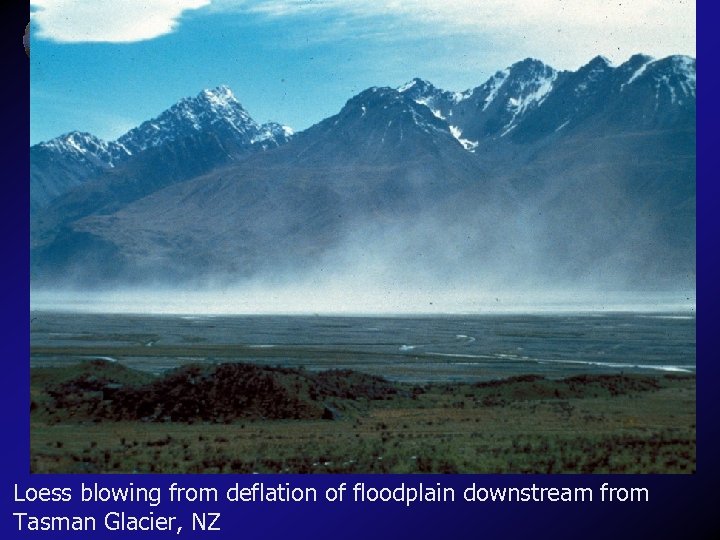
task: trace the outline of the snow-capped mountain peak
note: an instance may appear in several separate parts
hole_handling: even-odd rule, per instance
[[[294,130],[288,126],[273,122],[269,122],[260,126],[258,132],[252,139],[252,144],[260,144],[265,149],[274,147],[286,142],[294,136]]]
[[[184,98],[156,117],[147,121],[120,137],[118,141],[131,151],[136,153],[171,142],[200,134],[212,134],[220,140],[229,141],[235,146],[248,147],[260,142],[263,149],[275,147],[286,142],[292,135],[291,128],[278,129],[276,124],[259,125],[242,106],[228,86],[221,85],[211,89],[205,89],[195,96]]]
[[[496,119],[488,125],[492,127],[492,131],[502,136],[513,130],[526,113],[540,105],[551,91],[558,76],[558,72],[551,67],[536,59],[527,58],[503,70],[497,72],[484,83],[473,91],[471,100],[482,115],[489,115]]]
[[[224,84],[213,89],[205,89],[198,95],[197,100],[199,103],[205,102],[209,108],[223,120],[231,124],[235,125],[236,129],[242,129],[238,122],[239,119],[241,123],[254,124],[254,121],[236,98],[229,87]]]
[[[199,95],[205,96],[208,100],[216,102],[220,104],[225,104],[229,102],[238,102],[229,86],[223,84],[216,87],[212,89],[204,89]]]
[[[453,136],[468,150],[472,151],[476,149],[483,134],[496,134],[501,136],[513,130],[527,112],[539,106],[551,91],[559,73],[551,67],[536,59],[528,58],[514,64],[508,68],[497,72],[484,83],[478,87],[460,92],[450,92],[439,89],[423,79],[416,78],[398,88],[398,92],[408,96],[417,103],[425,106],[439,119],[446,122]],[[468,122],[472,123],[479,119],[482,126],[486,124],[486,115],[489,123],[479,129],[470,128],[467,136],[463,135],[468,127]]]
[[[679,55],[669,57],[670,62],[673,70],[680,80],[680,85],[686,93],[695,96],[696,90],[696,60],[688,56]]]
[[[369,139],[384,143],[392,140],[398,143],[405,142],[421,133],[450,139],[452,135],[447,124],[425,101],[425,94],[413,94],[412,90],[421,87],[417,85],[404,85],[405,91],[387,87],[372,87],[351,98],[337,115],[325,121],[325,125],[349,133],[354,137],[359,133],[366,133]],[[428,83],[424,83],[430,88],[435,89]]]
[[[135,153],[201,132],[214,132],[223,137],[230,137],[246,144],[251,144],[252,139],[257,136],[260,128],[236,99],[229,87],[223,85],[212,89],[205,89],[196,96],[182,99],[158,116],[140,125],[117,140]]]
[[[146,170],[156,183],[175,181],[185,175],[197,174],[214,166],[238,159],[252,152],[274,148],[287,142],[294,135],[291,128],[272,122],[260,125],[249,115],[225,84],[214,88],[203,90],[195,96],[182,99],[157,116],[132,129],[115,141],[106,142],[88,133],[71,132],[46,142],[31,147],[32,205],[34,209],[40,208],[89,179],[98,177],[113,168],[133,162],[132,170]],[[167,173],[161,172],[154,164],[160,162],[167,164]],[[189,162],[182,157],[191,154],[197,157],[197,162]]]
[[[647,55],[642,55],[638,54],[633,56],[624,64],[619,69],[629,73],[629,76],[625,82],[621,84],[620,89],[622,91],[645,73],[646,70],[656,59]]]
[[[104,141],[89,133],[74,131],[38,145],[45,150],[63,154],[77,161],[84,161],[95,167],[112,168],[128,157],[162,145],[200,134],[213,134],[220,140],[230,141],[236,146],[250,146],[259,142],[264,149],[275,147],[288,141],[295,134],[291,128],[272,122],[260,126],[242,106],[228,86],[221,85],[214,88],[203,90],[195,96],[182,99],[157,116],[130,130],[115,141]]]
[[[690,57],[679,55],[675,55],[653,62],[647,70],[646,77],[650,79],[655,90],[656,108],[660,106],[661,100],[666,99],[672,104],[679,104],[686,103],[688,99],[694,100],[696,96],[696,60]]]
[[[599,55],[595,57],[594,57],[592,61],[590,62],[595,62],[602,63],[609,67],[613,67],[613,62],[607,57],[603,55]]]
[[[505,102],[505,107],[512,115],[511,119],[505,124],[502,136],[506,134],[516,126],[517,122],[525,112],[540,105],[552,90],[554,83],[558,76],[558,71],[536,59],[529,58],[512,66],[509,70],[508,76],[502,81],[502,98]]]
[[[422,87],[429,83],[419,78],[414,78],[411,80],[397,88],[397,92],[403,93],[408,91],[414,88]]]
[[[650,85],[653,89],[655,96],[655,104],[656,108],[660,106],[661,96],[665,96],[672,104],[677,101],[682,102],[688,98],[695,98],[696,92],[696,60],[690,57],[681,55],[671,56],[657,60],[648,56],[636,55],[620,67],[627,79],[620,86],[620,91],[625,92],[638,85]]]
[[[116,142],[107,142],[87,132],[72,131],[48,141],[41,143],[37,146],[53,153],[71,157],[78,161],[84,161],[93,166],[102,167],[112,167],[131,154],[123,145]]]
[[[114,168],[130,158],[130,151],[118,143],[105,141],[89,133],[74,131],[62,135],[51,140],[37,144],[30,148],[31,175],[31,209],[34,211],[45,206],[50,202],[70,189],[78,186],[89,178]]]
[[[455,98],[455,94],[439,89],[429,82],[420,78],[416,78],[411,81],[399,87],[396,91],[409,97],[418,104],[427,107],[437,119],[446,120],[452,115],[452,104],[461,100]]]

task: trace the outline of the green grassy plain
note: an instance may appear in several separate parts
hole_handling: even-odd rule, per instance
[[[31,384],[31,468],[32,472],[109,473],[115,472],[162,473],[241,473],[262,472],[315,473],[693,473],[696,464],[695,381],[694,375],[582,375],[556,380],[530,375],[483,383],[401,384],[350,371],[312,372],[300,369],[230,364],[187,366],[161,376],[135,371],[114,363],[96,361],[61,367],[32,368]]]

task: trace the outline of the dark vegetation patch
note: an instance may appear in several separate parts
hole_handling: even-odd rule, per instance
[[[241,418],[287,419],[292,418],[321,418],[324,411],[322,405],[307,399],[306,384],[295,374],[273,369],[243,364],[223,364],[211,367],[189,366],[183,367],[148,385],[120,390],[107,408],[108,415],[111,419],[186,422],[199,421],[228,422]]]
[[[51,414],[58,411],[63,411],[63,416],[74,417],[80,419],[99,413],[101,403],[108,394],[121,388],[138,386],[150,383],[154,379],[152,375],[127,368],[119,364],[103,360],[92,360],[64,367],[38,368],[31,370],[31,411]]]
[[[610,397],[657,390],[662,387],[661,379],[657,377],[638,375],[578,375],[558,380],[553,380],[537,375],[524,375],[511,377],[506,379],[475,383],[474,387],[483,394],[482,400],[485,405],[491,406],[504,405],[510,402],[549,399],[564,400],[574,398],[603,397]]]
[[[231,422],[238,419],[334,419],[345,401],[388,399],[399,393],[395,385],[379,377],[346,370],[336,370],[314,373],[300,369],[278,368],[239,363],[229,363],[210,366],[189,365],[170,372],[159,378],[143,374],[114,363],[96,360],[68,368],[46,368],[34,374],[34,385],[43,384],[47,400],[39,397],[31,402],[34,412],[44,400],[44,411],[58,421],[64,418],[188,422]]]

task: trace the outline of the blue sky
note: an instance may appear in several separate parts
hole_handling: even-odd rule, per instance
[[[659,57],[677,53],[695,56],[695,2],[668,0],[626,0],[621,3],[596,0],[264,0],[32,0],[31,77],[31,144],[74,130],[88,131],[111,140],[181,99],[205,88],[227,83],[251,115],[260,122],[275,120],[301,130],[338,111],[349,98],[371,85],[397,86],[418,75],[447,90],[461,90],[479,85],[497,70],[526,57],[536,57],[560,69],[575,69],[599,53],[619,64],[637,51]]]

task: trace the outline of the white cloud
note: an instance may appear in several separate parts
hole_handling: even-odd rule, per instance
[[[38,37],[58,42],[110,42],[117,43],[147,40],[170,33],[176,28],[179,19],[184,11],[201,8],[210,4],[211,0],[31,0],[32,18]]]
[[[491,54],[511,58],[535,56],[560,68],[575,68],[597,54],[602,54],[619,63],[638,51],[660,57],[677,53],[695,55],[695,25],[696,9],[694,0],[625,0],[621,1],[595,0],[392,0],[380,1],[358,0],[213,0],[214,9],[260,14],[271,18],[333,14],[342,28],[350,31],[347,37],[373,34],[373,28],[363,32],[363,20],[372,26],[391,25],[395,33],[381,35],[399,38],[431,36],[481,38],[483,43],[490,43],[496,50]],[[325,27],[319,30],[318,39],[338,38],[337,29]],[[498,55],[498,49],[506,53]]]
[[[311,22],[313,17],[324,16],[310,40],[325,41],[353,38],[384,40],[421,38],[466,39],[468,48],[475,47],[479,53],[498,61],[513,61],[526,56],[537,57],[559,68],[575,68],[597,54],[602,54],[616,62],[622,61],[632,54],[642,52],[659,57],[676,53],[695,55],[695,0],[622,0],[355,0],[31,0],[38,37],[64,42],[127,42],[150,39],[173,31],[184,11],[209,6],[209,11],[266,17],[270,19],[304,17]]]

